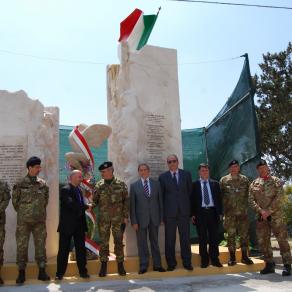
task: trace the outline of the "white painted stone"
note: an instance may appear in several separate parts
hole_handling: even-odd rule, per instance
[[[0,121],[1,125],[0,132],[0,146],[10,146],[13,150],[17,144],[20,149],[11,155],[12,158],[7,163],[8,168],[16,167],[19,171],[14,173],[14,175],[7,178],[11,188],[15,181],[26,174],[26,170],[25,163],[28,158],[34,155],[39,156],[42,160],[42,171],[40,175],[46,180],[50,188],[49,201],[47,209],[47,219],[46,223],[48,236],[46,246],[48,257],[56,256],[58,245],[58,235],[56,231],[58,222],[59,190],[59,109],[56,107],[45,107],[37,100],[30,99],[24,91],[11,92],[0,90]],[[16,215],[11,202],[6,210],[6,235],[4,247],[4,258],[5,262],[16,262],[16,242],[15,238],[16,222]],[[34,245],[31,237],[29,248],[29,260],[34,262]],[[0,177],[3,178],[3,171],[0,170]],[[1,163],[0,169],[3,169],[3,160]],[[18,152],[17,161],[14,157]]]
[[[178,157],[182,168],[182,151],[181,128],[177,64],[177,50],[151,46],[146,46],[137,53],[129,53],[125,43],[121,50],[121,65],[112,65],[107,67],[108,112],[108,119],[109,125],[112,129],[112,134],[109,139],[109,158],[114,164],[115,174],[125,180],[128,185],[137,179],[137,167],[139,163],[146,162],[150,164],[154,178],[167,169],[166,160],[167,155],[175,153]],[[137,255],[136,239],[133,229],[128,227],[126,233],[126,255]],[[164,251],[164,231],[160,230],[160,247]]]

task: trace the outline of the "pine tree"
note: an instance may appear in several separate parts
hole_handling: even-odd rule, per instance
[[[286,180],[291,180],[292,176],[292,44],[289,42],[287,49],[278,53],[268,53],[263,55],[263,61],[259,66],[261,69],[261,74],[254,77],[256,88],[257,103],[256,108],[259,123],[260,137],[260,144],[262,152],[267,155],[271,167],[274,174]]]

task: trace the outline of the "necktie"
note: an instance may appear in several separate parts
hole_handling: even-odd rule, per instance
[[[83,206],[83,197],[79,188],[77,188],[77,194],[78,200],[81,206],[82,204]]]
[[[148,197],[149,199],[150,195],[148,184],[148,182],[147,178],[144,182],[144,192],[147,198]]]
[[[177,175],[176,177],[176,172],[174,172],[173,175],[172,180],[173,178],[173,182],[174,182],[176,186],[178,186]]]
[[[207,207],[210,203],[210,200],[208,191],[207,186],[207,181],[204,181],[203,189],[204,201],[204,202]]]

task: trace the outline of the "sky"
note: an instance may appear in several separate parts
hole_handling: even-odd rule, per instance
[[[244,58],[232,59],[245,53],[249,54],[251,74],[260,73],[258,64],[262,62],[262,53],[283,51],[292,39],[292,10],[266,9],[170,1],[148,0],[102,0],[0,0],[0,90],[16,91],[23,90],[33,99],[38,99],[46,106],[58,106],[60,110],[60,125],[76,125],[80,123],[92,124],[97,123],[107,124],[106,69],[106,65],[119,63],[117,53],[120,22],[136,8],[143,10],[145,14],[155,14],[161,5],[160,14],[149,40],[150,45],[176,49],[178,54],[178,68],[182,129],[188,129],[207,126],[224,104],[237,83],[243,64]],[[230,0],[230,2],[271,5],[292,6],[292,0]],[[70,62],[49,60],[45,59],[63,59],[83,62]],[[33,55],[41,58],[34,58],[26,55]]]

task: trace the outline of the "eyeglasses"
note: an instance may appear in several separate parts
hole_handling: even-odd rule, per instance
[[[176,160],[171,160],[167,161],[168,164],[175,163],[178,161]]]

